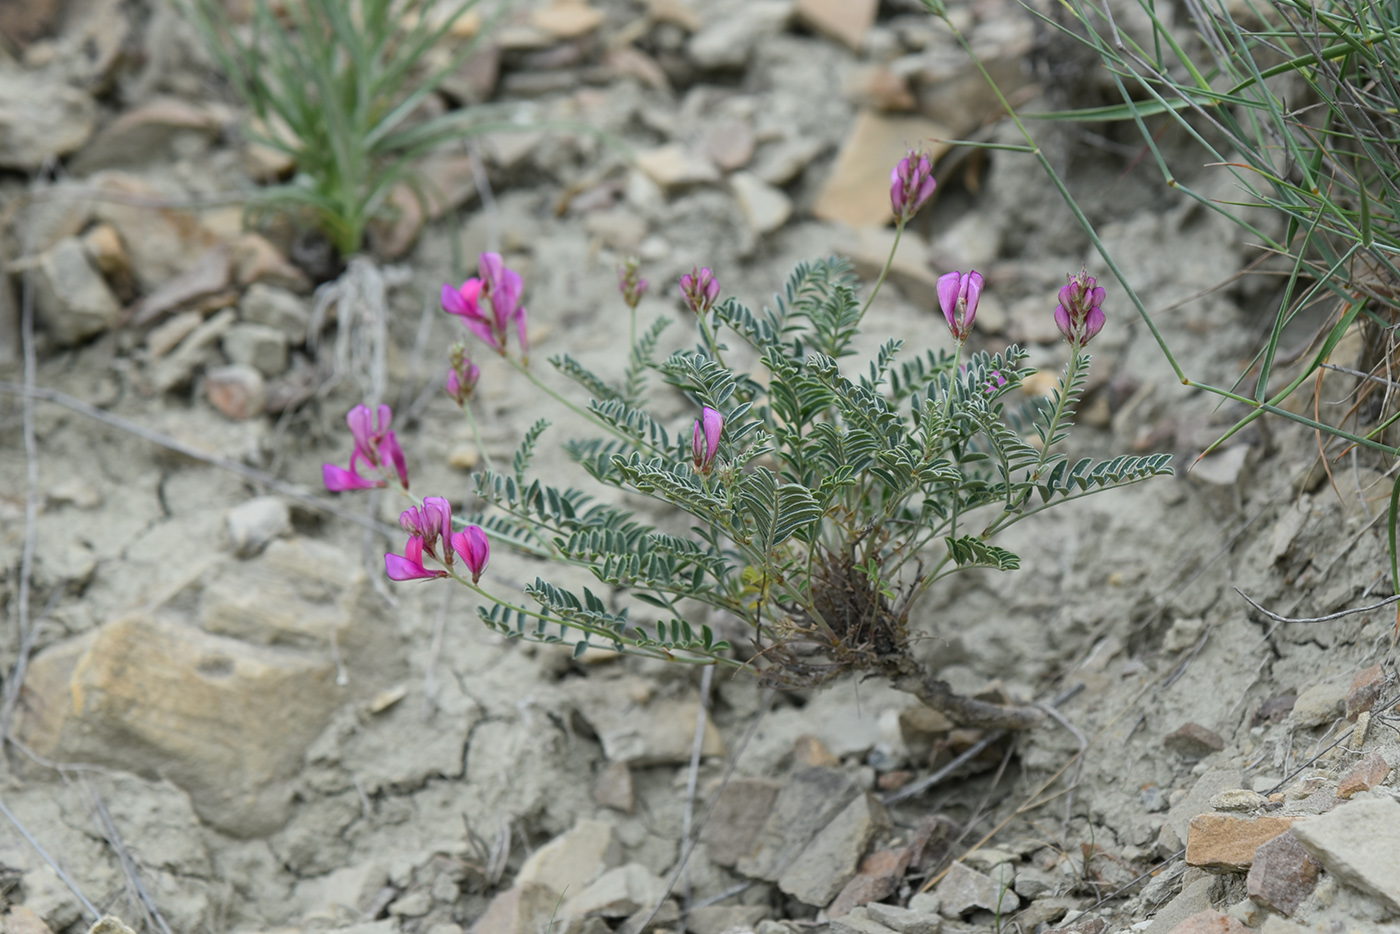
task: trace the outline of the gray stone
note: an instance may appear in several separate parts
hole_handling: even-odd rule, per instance
[[[1210,806],[1219,811],[1253,811],[1263,806],[1265,802],[1264,796],[1252,790],[1246,789],[1230,789],[1214,795],[1210,800]]]
[[[205,388],[210,402],[224,415],[235,420],[244,420],[258,416],[263,412],[266,401],[266,384],[260,372],[251,366],[236,363],[226,366],[210,368],[206,373]]]
[[[618,866],[622,858],[621,846],[611,824],[595,820],[580,820],[567,832],[555,838],[532,854],[522,866],[516,878],[517,885],[529,882],[535,882],[547,885],[559,892],[577,893],[604,873]]]
[[[193,329],[168,356],[158,362],[151,370],[150,381],[154,390],[158,392],[168,391],[189,382],[194,370],[203,360],[206,350],[236,323],[236,313],[231,309],[226,309]]]
[[[1340,682],[1334,682],[1315,685],[1303,691],[1297,698],[1294,704],[1290,719],[1294,725],[1302,727],[1312,727],[1331,723],[1343,715],[1348,687]]]
[[[792,215],[793,203],[783,191],[766,183],[756,176],[747,172],[736,172],[729,179],[732,191],[749,225],[756,233],[765,234],[770,233],[782,227]]]
[[[57,79],[51,74],[26,72],[7,67],[0,76],[0,167],[28,171],[39,168],[46,159],[68,155],[83,145],[93,134],[96,122],[96,104],[88,94]]]
[[[650,908],[666,894],[666,883],[641,864],[629,863],[607,872],[574,896],[567,899],[560,910],[563,915],[596,915],[604,917],[626,917],[645,907]]]
[[[558,892],[547,885],[535,882],[519,883],[494,897],[487,908],[471,927],[471,934],[537,934],[553,915],[558,904]]]
[[[736,863],[735,869],[743,875],[775,882],[791,862],[801,854],[810,840],[860,793],[860,789],[852,777],[841,771],[819,767],[797,769],[784,785],[756,836],[751,851]]]
[[[61,345],[74,344],[111,328],[116,324],[120,311],[120,306],[104,279],[92,265],[80,240],[72,236],[61,239],[38,259],[34,280],[36,309],[41,322],[55,342]]]
[[[686,927],[690,934],[723,934],[734,929],[751,930],[759,922],[768,916],[769,910],[766,905],[744,906],[711,905],[693,909],[686,915]]]
[[[288,360],[287,339],[281,331],[269,326],[247,322],[235,324],[223,337],[222,344],[225,355],[232,363],[250,366],[256,369],[266,377],[276,377],[285,371]]]
[[[1393,911],[1400,911],[1400,804],[1391,799],[1379,798],[1372,800],[1356,800],[1310,820],[1296,822],[1291,831],[1302,844],[1327,870],[1348,883],[1379,898]]]
[[[1060,881],[1054,874],[1031,866],[1018,868],[1013,885],[1014,891],[1029,901],[1054,892]]]
[[[310,312],[304,301],[294,293],[276,286],[256,282],[246,290],[240,305],[241,315],[244,321],[269,327],[281,332],[292,344],[306,341]]]
[[[944,917],[955,919],[978,909],[989,911],[1003,916],[1019,908],[1020,900],[1010,887],[1011,873],[1007,873],[1006,885],[992,877],[971,869],[956,861],[936,888],[942,904],[940,910]]]
[[[854,909],[845,915],[831,919],[830,924],[830,934],[895,934],[895,930],[871,917],[864,906]]]
[[[909,909],[918,913],[928,915],[938,915],[941,919],[941,897],[934,891],[917,893],[909,901]]]
[[[864,906],[867,915],[873,920],[901,934],[939,934],[942,921],[941,916],[936,912],[922,911],[876,902]]]
[[[731,867],[749,854],[782,786],[777,782],[760,778],[737,777],[731,779],[718,798],[701,832],[700,841],[706,846],[710,859],[718,865]]]
[[[241,557],[250,557],[258,553],[275,538],[289,534],[291,530],[291,517],[289,505],[279,497],[268,495],[251,499],[229,510],[225,518],[226,525],[235,553]]]
[[[1210,892],[1216,880],[1210,876],[1203,876],[1186,882],[1180,892],[1157,912],[1144,934],[1167,934],[1187,918],[1211,908]]]
[[[650,693],[650,686],[628,679],[594,681],[590,679],[576,694],[579,712],[596,733],[609,760],[636,766],[689,763],[699,709],[698,702],[668,698],[658,698],[643,702],[619,704],[616,699],[620,693],[626,696],[643,696]],[[724,750],[721,736],[708,717],[705,721],[702,756],[722,755]]]
[[[829,903],[854,876],[866,848],[879,829],[889,826],[889,819],[882,805],[868,793],[858,796],[820,831],[780,876],[777,883],[781,890],[812,906],[823,906]]]
[[[788,0],[755,0],[740,6],[733,15],[712,17],[705,27],[691,37],[687,46],[687,54],[696,65],[705,70],[740,70],[746,66],[753,51],[758,43],[783,31],[792,15],[793,3]]]
[[[168,160],[173,153],[177,139],[181,137],[196,137],[205,144],[219,134],[221,119],[208,110],[174,98],[158,98],[124,113],[105,127],[73,160],[72,170],[82,176],[104,168],[143,168],[155,162]]]

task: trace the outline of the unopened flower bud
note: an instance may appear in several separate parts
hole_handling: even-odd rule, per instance
[[[691,272],[681,277],[680,288],[682,296],[693,312],[700,316],[704,316],[714,304],[720,292],[720,286],[708,267],[697,269],[693,268]]]
[[[961,343],[969,337],[974,322],[983,285],[983,276],[974,270],[967,273],[951,272],[940,277],[937,282],[937,291],[941,308],[954,339]]]
[[[445,387],[448,395],[461,406],[471,399],[480,377],[480,368],[466,357],[465,346],[460,343],[451,348],[450,365]]]
[[[1097,285],[1095,277],[1088,275],[1086,269],[1082,268],[1080,274],[1068,276],[1068,283],[1059,291],[1059,302],[1054,311],[1054,319],[1058,329],[1075,349],[1085,346],[1104,326],[1106,318],[1101,306],[1106,294],[1105,290]]]
[[[898,162],[891,172],[890,199],[896,222],[902,225],[912,218],[933,193],[937,184],[932,174],[932,163],[927,153],[911,149],[906,156]]]
[[[724,423],[723,415],[713,408],[705,406],[702,411],[702,416],[695,421],[692,440],[692,459],[695,469],[703,475],[708,475],[712,468],[714,460],[717,454]]]
[[[626,304],[631,308],[636,308],[649,286],[647,280],[640,278],[639,273],[640,260],[634,256],[628,258],[618,269],[619,279],[619,290]]]

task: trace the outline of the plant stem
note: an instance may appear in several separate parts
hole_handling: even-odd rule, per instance
[[[576,414],[623,441],[630,446],[643,449],[654,456],[664,456],[665,452],[659,451],[651,445],[640,439],[626,434],[593,413],[575,404],[544,383],[526,366],[516,358],[506,355],[504,359],[538,388]]]
[[[878,294],[893,264],[905,225],[903,221],[897,224],[895,238],[889,254],[870,295],[861,310],[858,321],[862,320]]]

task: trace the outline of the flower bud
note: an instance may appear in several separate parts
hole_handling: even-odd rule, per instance
[[[906,157],[898,162],[891,172],[890,199],[896,222],[902,225],[912,218],[933,193],[937,184],[932,174],[932,163],[927,153],[910,149]]]
[[[693,267],[692,272],[681,277],[680,284],[681,293],[691,311],[700,316],[705,315],[713,305],[720,293],[720,286],[708,267],[696,269]]]
[[[464,562],[471,573],[473,584],[477,583],[489,562],[490,554],[489,540],[481,527],[477,525],[467,525],[463,532],[454,533],[451,537],[451,545]]]
[[[983,285],[983,276],[974,270],[967,273],[951,272],[940,277],[937,282],[939,301],[950,331],[955,339],[961,344],[970,334],[974,322]]]
[[[709,475],[717,453],[724,422],[722,414],[713,408],[704,406],[701,417],[695,421],[692,440],[692,459],[695,469],[703,475]]]
[[[459,406],[464,406],[472,397],[480,376],[480,368],[466,357],[464,344],[458,343],[451,349],[450,366],[446,381],[446,392]]]
[[[1105,290],[1097,285],[1095,277],[1088,275],[1086,269],[1082,268],[1080,274],[1067,276],[1068,282],[1059,292],[1059,302],[1054,311],[1054,320],[1061,333],[1076,349],[1085,346],[1104,326],[1106,318],[1101,306],[1106,294]]]
[[[643,296],[648,289],[649,283],[638,275],[640,261],[636,256],[628,257],[618,270],[619,280],[619,290],[626,304],[631,308],[635,309]]]

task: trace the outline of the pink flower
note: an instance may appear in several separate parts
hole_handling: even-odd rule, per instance
[[[723,428],[724,420],[722,414],[713,408],[705,406],[702,411],[702,417],[695,421],[692,440],[692,457],[694,468],[704,476],[709,474],[716,456]]]
[[[692,272],[682,276],[680,282],[681,293],[687,304],[695,314],[702,316],[708,312],[718,297],[720,290],[720,285],[708,267],[697,269],[693,267]]]
[[[479,260],[479,276],[466,280],[459,288],[445,283],[441,293],[441,303],[444,310],[459,317],[467,328],[502,354],[506,354],[506,344],[509,325],[514,321],[523,354],[526,350],[526,310],[520,303],[524,283],[519,274],[506,267],[499,253],[482,253]],[[482,308],[482,301],[491,303],[489,315]]]
[[[390,465],[394,468],[404,489],[409,485],[405,456],[390,428],[393,413],[388,405],[380,405],[374,414],[367,405],[360,404],[351,409],[346,419],[355,443],[348,470],[332,464],[323,464],[323,481],[327,489],[334,492],[381,487],[388,485],[384,480],[369,480],[359,475],[358,462],[362,460],[383,473]]]
[[[476,525],[468,525],[463,531],[451,535],[451,545],[472,573],[472,582],[476,584],[488,564],[490,556],[490,546],[489,541],[483,529]]]
[[[444,548],[444,552],[440,557],[437,548],[439,542],[448,543],[452,532],[451,507],[449,501],[441,497],[425,497],[421,507],[413,507],[401,513],[399,521],[402,529],[421,541],[423,550],[434,558],[438,558],[450,566],[453,562],[450,549]]]
[[[939,301],[949,328],[955,340],[962,344],[970,335],[983,285],[983,277],[974,270],[965,274],[958,272],[950,272],[940,277],[937,282]]]
[[[932,175],[932,162],[926,153],[910,149],[906,157],[899,161],[892,171],[890,192],[891,204],[897,223],[906,224],[935,191],[936,181]]]
[[[649,287],[647,280],[640,278],[638,273],[639,267],[639,260],[635,257],[630,257],[618,268],[619,282],[619,290],[626,304],[634,310]]]
[[[1080,274],[1068,276],[1068,283],[1059,291],[1059,302],[1054,311],[1054,319],[1059,330],[1076,349],[1085,345],[1103,328],[1107,318],[1100,307],[1106,295],[1105,289],[1097,286],[1095,277],[1089,276],[1086,269],[1082,268]]]
[[[403,556],[391,553],[384,556],[387,576],[392,580],[399,581],[440,578],[447,577],[448,573],[443,570],[429,570],[423,564],[423,540],[416,535],[409,538]]]

